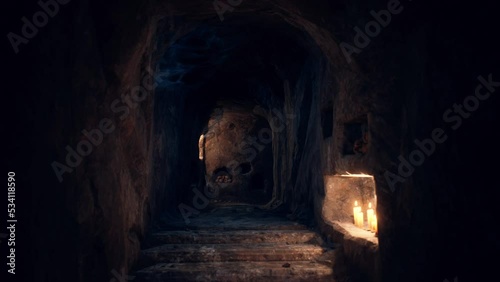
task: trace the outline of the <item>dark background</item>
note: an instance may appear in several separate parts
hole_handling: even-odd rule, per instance
[[[51,57],[61,49],[61,56],[68,56],[67,33],[60,38],[54,37],[54,30],[71,33],[71,28],[67,24],[78,0],[73,0],[70,4],[59,7],[69,13],[62,11],[53,19],[26,45],[21,45],[19,54],[15,55],[5,35],[11,31],[18,33],[21,26],[20,17],[31,15],[39,8],[35,1],[11,1],[3,4],[2,11],[3,80],[2,87],[3,123],[2,162],[5,180],[9,171],[16,172],[16,212],[18,219],[16,231],[16,279],[6,281],[48,281],[32,271],[40,259],[36,255],[33,238],[42,235],[59,239],[61,230],[68,230],[69,235],[74,226],[66,224],[70,215],[56,209],[51,212],[33,209],[35,201],[49,201],[46,205],[53,205],[64,201],[65,197],[50,167],[50,160],[54,158],[53,151],[46,149],[50,139],[42,137],[55,132],[49,116],[45,121],[43,112],[50,112],[51,108],[43,108],[44,99],[53,99],[47,88],[41,88],[38,79],[47,69],[47,60],[41,59],[47,49],[39,47],[45,36],[50,36],[53,41]],[[422,262],[429,261],[429,265],[397,268],[399,259],[404,255],[403,251],[386,254],[397,277],[404,269],[425,270],[439,268],[441,277],[446,277],[451,281],[456,275],[459,281],[497,281],[500,245],[499,227],[500,223],[499,212],[500,195],[498,182],[499,166],[498,108],[500,87],[488,100],[480,105],[479,109],[456,131],[447,130],[450,140],[438,148],[433,160],[443,165],[439,168],[448,185],[427,204],[433,206],[438,220],[429,217],[437,236],[432,242],[418,242],[418,235],[409,234],[418,249],[424,246]],[[444,1],[427,3],[415,0],[410,4],[405,3],[405,11],[393,19],[391,30],[397,37],[381,36],[375,40],[404,40],[404,36],[397,36],[425,24],[428,42],[422,42],[428,50],[427,80],[442,82],[432,85],[431,97],[434,121],[439,121],[442,113],[455,102],[461,103],[465,97],[474,93],[478,76],[493,75],[493,80],[500,81],[499,61],[500,37],[499,9],[494,1],[476,1],[472,2]],[[71,251],[63,247],[70,243],[79,244],[73,236],[60,247],[55,246],[57,260],[50,264],[61,281],[66,273],[75,273],[76,266],[63,258],[71,255]],[[34,214],[41,214],[60,228],[55,230],[50,226],[40,229],[32,228]],[[90,0],[92,5],[103,5],[103,9],[93,9],[96,19],[106,16],[118,3],[99,3]],[[0,248],[2,278],[5,267],[6,242],[2,241]],[[384,0],[377,4],[365,2],[368,9],[383,7]],[[0,232],[4,231],[5,213],[2,204]],[[373,54],[363,51],[358,60],[369,59]],[[394,244],[392,252],[401,245],[409,242],[403,240]],[[429,131],[421,131],[420,138],[429,137]],[[53,78],[58,83],[70,83],[63,79]],[[446,125],[433,122],[428,128]],[[37,195],[44,194],[44,198],[33,198],[35,190]],[[406,82],[402,79],[396,85],[396,89]],[[405,80],[420,79],[408,76]],[[71,61],[71,57],[60,59]],[[404,248],[413,248],[405,244]]]

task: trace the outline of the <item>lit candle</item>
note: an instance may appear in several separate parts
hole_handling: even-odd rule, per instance
[[[372,218],[371,227],[371,231],[375,233],[379,232],[378,231],[377,215],[376,217],[375,213]]]
[[[358,220],[358,215],[359,217],[358,213],[361,212],[361,208],[362,207],[358,206],[358,202],[356,200],[355,202],[353,210],[354,222],[354,223],[357,227],[359,225]]]
[[[372,210],[372,205],[370,201],[367,212],[367,220],[368,228],[371,229],[371,225],[373,220],[374,212],[373,208]]]
[[[359,212],[358,213],[358,227],[363,228],[364,226],[364,215],[362,211],[361,211]]]

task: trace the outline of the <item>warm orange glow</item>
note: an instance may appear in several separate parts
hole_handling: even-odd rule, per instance
[[[372,232],[377,233],[378,231],[378,226],[377,217],[378,216],[374,215],[373,216],[370,228]]]
[[[371,229],[372,223],[373,219],[374,221],[375,215],[373,208],[372,210],[372,205],[370,201],[369,206],[369,207],[367,211],[367,220],[368,228]]]
[[[361,213],[362,214],[361,208],[362,207],[358,206],[358,201],[355,201],[353,211],[354,220],[354,224],[357,226],[359,226],[363,224],[363,222],[359,223],[360,218],[359,214]]]
[[[363,228],[364,226],[364,214],[361,210],[357,215],[358,219],[357,222],[358,220],[358,227]]]
[[[205,136],[202,134],[201,136],[200,134],[198,146],[199,146],[199,159],[202,160],[204,159],[204,152],[205,148],[204,147],[205,143],[204,145],[205,140]]]

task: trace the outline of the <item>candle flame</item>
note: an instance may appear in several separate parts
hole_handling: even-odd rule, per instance
[[[370,201],[369,206],[370,210],[372,207],[372,203]]]
[[[358,206],[358,201],[355,201],[355,206]]]

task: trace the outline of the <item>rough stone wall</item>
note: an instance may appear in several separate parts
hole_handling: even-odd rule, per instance
[[[273,161],[271,149],[272,133],[265,119],[254,114],[251,107],[246,109],[233,105],[225,105],[217,109],[221,112],[212,116],[208,123],[208,131],[205,138],[205,160],[206,178],[208,185],[219,191],[218,199],[234,200],[245,202],[265,204],[269,202],[273,187],[272,182],[272,165]]]
[[[393,20],[356,58],[355,78],[347,71],[347,81],[342,74],[337,79],[338,90],[334,95],[334,119],[335,166],[336,171],[363,172],[375,175],[378,200],[379,232],[382,281],[441,281],[455,277],[476,280],[480,277],[487,277],[493,268],[478,265],[469,255],[475,254],[482,257],[486,251],[481,249],[493,242],[484,243],[477,247],[459,247],[463,240],[478,230],[461,223],[461,216],[469,219],[484,212],[478,211],[477,199],[487,195],[493,196],[497,193],[491,190],[478,196],[475,192],[472,201],[466,200],[472,186],[477,187],[468,167],[467,161],[475,163],[484,158],[473,152],[480,139],[489,137],[489,133],[480,130],[482,122],[493,122],[498,116],[490,112],[493,106],[481,104],[481,112],[475,114],[455,133],[443,118],[443,113],[455,103],[461,103],[465,97],[472,95],[478,83],[477,76],[492,71],[492,46],[482,47],[486,51],[467,55],[467,50],[477,50],[478,42],[486,43],[484,35],[493,28],[492,22],[479,15],[488,9],[483,7],[470,15],[476,20],[471,25],[485,31],[472,32],[473,28],[462,21],[444,4],[431,8],[422,3],[412,6],[402,2],[405,8],[401,15],[393,16]],[[430,138],[434,128],[443,128],[449,138],[445,144],[437,145],[435,152],[403,182],[391,188],[384,174],[388,170],[397,173],[400,155],[406,158],[415,150],[414,140]],[[346,159],[341,156],[342,124],[367,113],[370,138],[370,149],[365,155]],[[364,29],[364,24],[371,20],[369,13],[352,3],[348,5],[346,29],[336,33],[338,39],[352,42],[355,25]],[[372,7],[376,12],[388,3],[380,1]],[[478,165],[474,172],[489,170],[486,166]],[[464,31],[477,41],[471,40],[460,34]],[[488,229],[481,225],[481,229],[488,233]],[[488,182],[483,177],[479,182]],[[467,9],[461,6],[456,9]]]
[[[47,28],[32,51],[36,58],[35,64],[39,67],[35,82],[43,98],[34,103],[33,123],[37,131],[36,152],[33,157],[31,182],[32,192],[33,213],[31,219],[33,239],[33,281],[109,281],[117,273],[126,273],[137,257],[145,227],[151,218],[152,211],[149,202],[151,196],[153,140],[152,136],[153,90],[143,78],[148,72],[154,76],[154,55],[156,27],[153,20],[139,17],[143,9],[140,5],[120,6],[100,3],[97,11],[94,2],[78,1],[65,7]],[[109,134],[103,134],[102,143],[94,146],[88,156],[83,156],[72,172],[64,173],[60,184],[50,166],[54,160],[66,165],[67,145],[78,151],[78,144],[87,139],[82,132],[100,128],[100,122],[107,117],[115,128]],[[121,100],[123,95],[129,95],[135,86],[144,86],[143,101],[127,103]]]
[[[292,104],[294,107],[291,112],[295,114],[292,134],[287,141],[294,141],[296,147],[292,147],[288,153],[292,155],[291,177],[290,182],[291,188],[285,192],[285,197],[289,197],[291,204],[292,211],[296,213],[306,213],[301,216],[311,217],[312,213],[313,197],[316,193],[324,194],[324,188],[321,163],[321,145],[322,137],[320,123],[320,96],[323,90],[322,86],[324,79],[321,64],[321,57],[317,57],[315,62],[310,62],[304,66],[304,70],[295,87],[292,91],[293,95],[290,102],[286,101],[285,104]]]
[[[184,96],[182,91],[171,90],[161,87],[156,90],[154,115],[155,119],[154,132],[154,143],[155,185],[151,188],[156,189],[159,197],[155,198],[155,202],[158,206],[158,211],[176,208],[176,204],[181,196],[177,188],[183,184],[183,180],[190,175],[182,169],[182,160],[186,154],[182,146],[183,132],[183,112]]]

